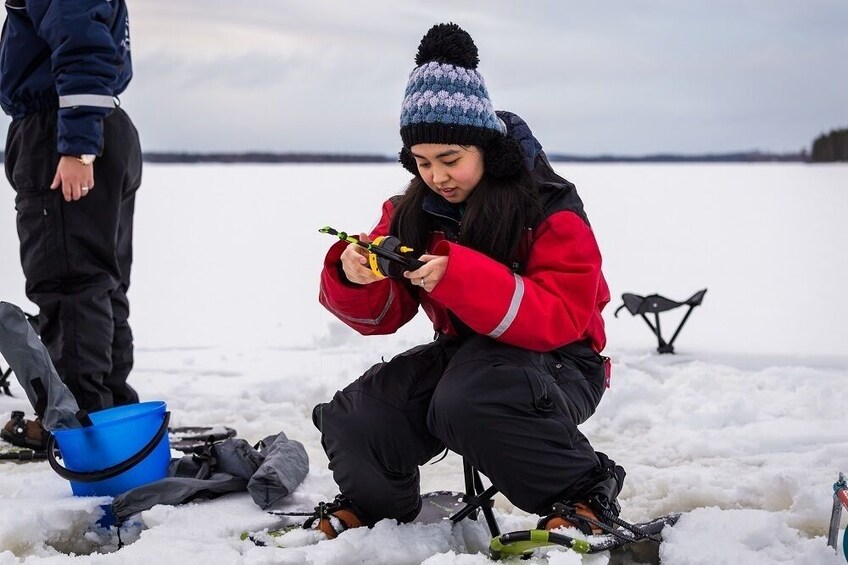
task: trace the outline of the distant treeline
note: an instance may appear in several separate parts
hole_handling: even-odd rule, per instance
[[[812,155],[804,151],[796,153],[765,153],[757,151],[690,155],[667,153],[640,156],[608,155],[583,156],[579,155],[552,153],[548,154],[549,160],[557,162],[592,163],[727,163],[774,162],[818,162],[848,160],[848,129],[833,131],[816,139],[813,145]],[[362,154],[310,153],[282,153],[260,152],[230,153],[150,152],[144,152],[144,161],[154,163],[344,163],[382,163],[397,162],[397,157],[393,155]],[[4,154],[0,151],[0,163]]]
[[[159,163],[337,163],[386,163],[398,161],[396,156],[368,154],[296,153],[274,153],[264,152],[230,153],[148,152],[144,152],[144,162]],[[779,154],[755,152],[740,152],[736,153],[693,155],[660,154],[641,156],[604,155],[594,156],[584,156],[564,154],[548,154],[549,160],[557,162],[610,163],[622,162],[627,163],[643,162],[658,163],[680,163],[691,162],[695,163],[746,162],[803,162],[807,160],[807,154],[803,152]],[[0,162],[4,154],[0,152]]]
[[[368,154],[293,153],[190,153],[148,152],[143,155],[146,162],[160,163],[336,163],[376,163],[397,162],[397,156]],[[623,156],[615,155],[581,156],[562,154],[548,154],[550,160],[560,162],[720,162],[804,162],[808,156],[804,153],[777,154],[754,152],[740,152],[738,153],[695,155],[662,154],[643,156]]]
[[[300,163],[379,163],[396,161],[398,157],[390,157],[382,155],[314,153],[277,153],[259,152],[237,153],[208,153],[144,152],[144,158],[145,162],[162,163]]]
[[[823,162],[848,161],[848,128],[843,129],[838,129],[822,135],[814,140],[810,157],[810,162]]]
[[[605,155],[595,156],[579,156],[563,154],[548,154],[550,161],[567,162],[613,163],[620,162],[631,163],[638,162],[661,163],[715,163],[728,162],[732,163],[739,162],[803,162],[807,160],[806,152],[794,153],[765,153],[754,151],[730,153],[693,155],[671,154],[659,154],[640,156]]]

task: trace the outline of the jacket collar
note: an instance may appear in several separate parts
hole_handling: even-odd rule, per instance
[[[465,207],[464,203],[456,204],[452,204],[440,196],[431,192],[426,194],[423,200],[422,208],[425,213],[452,221],[458,224],[460,223]]]

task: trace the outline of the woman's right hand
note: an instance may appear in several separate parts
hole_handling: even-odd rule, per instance
[[[369,253],[366,249],[359,245],[352,243],[347,246],[341,256],[342,268],[347,279],[353,283],[363,285],[370,284],[383,279],[375,275],[369,266],[368,257]],[[361,233],[359,239],[364,243],[369,243],[370,240],[366,233]]]

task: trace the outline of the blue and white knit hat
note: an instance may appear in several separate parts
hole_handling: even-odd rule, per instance
[[[417,66],[410,75],[401,109],[400,130],[404,146],[410,147],[418,143],[440,143],[484,146],[492,139],[505,133],[505,127],[495,113],[483,78],[477,70],[478,51],[470,35],[455,24],[437,24],[422,38],[415,61]]]
[[[401,109],[400,132],[404,147],[400,154],[400,162],[414,174],[418,175],[417,166],[409,151],[414,144],[425,143],[474,145],[484,149],[487,171],[498,176],[507,176],[515,173],[516,163],[521,161],[520,150],[512,140],[506,137],[507,127],[494,110],[483,78],[477,70],[478,50],[470,35],[455,23],[434,25],[421,40],[415,60],[417,66],[410,74]]]

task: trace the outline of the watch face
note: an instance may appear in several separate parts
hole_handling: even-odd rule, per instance
[[[95,155],[80,155],[79,160],[82,164],[86,165],[90,165],[94,162],[95,158]]]

